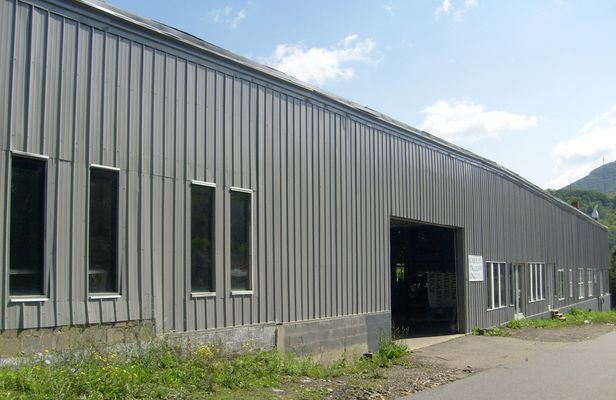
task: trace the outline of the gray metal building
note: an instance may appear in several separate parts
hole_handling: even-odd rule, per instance
[[[572,305],[597,309],[608,303],[608,239],[605,227],[498,164],[378,113],[305,84],[164,25],[130,14],[98,0],[0,0],[0,255],[3,267],[0,277],[0,342],[5,332],[39,332],[54,328],[82,326],[115,327],[123,323],[150,323],[156,333],[219,340],[255,340],[258,345],[322,350],[341,346],[370,345],[391,332],[391,322],[418,332],[431,329],[468,332],[474,327],[490,327],[520,316],[541,316]]]

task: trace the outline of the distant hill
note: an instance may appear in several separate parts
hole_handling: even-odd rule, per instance
[[[611,193],[616,192],[616,161],[615,161],[597,168],[592,171],[586,176],[560,189],[575,190],[590,190],[605,193]]]

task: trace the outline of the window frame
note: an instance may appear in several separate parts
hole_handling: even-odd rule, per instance
[[[189,258],[191,261],[188,266],[188,270],[187,274],[190,280],[188,285],[190,289],[190,295],[192,299],[201,298],[215,297],[217,288],[216,282],[217,272],[216,245],[217,245],[216,234],[216,224],[217,220],[216,216],[217,212],[217,197],[216,192],[217,184],[213,182],[202,181],[198,180],[191,180],[189,185],[190,191],[191,211],[189,225],[188,229],[191,230],[192,218],[192,186],[199,186],[212,188],[214,193],[213,197],[212,228],[213,241],[212,252],[213,269],[212,272],[212,291],[192,291],[192,247],[188,245],[189,253]],[[192,238],[192,232],[189,231],[189,238]]]
[[[507,287],[507,263],[503,261],[488,261],[486,262],[488,281],[488,299],[489,301],[487,310],[490,311],[502,309],[509,306]],[[494,267],[495,265],[498,272],[498,290],[495,290],[494,285]],[[496,297],[498,297],[498,305],[497,307]],[[501,266],[503,274],[501,276]],[[504,290],[504,299],[502,295]]]
[[[556,270],[556,296],[559,301],[561,301],[565,300],[565,270],[562,268]]]
[[[544,276],[546,268],[545,267],[545,263],[541,262],[527,262],[529,273],[529,298],[528,302],[533,303],[543,301],[545,301],[545,281]]]
[[[46,155],[16,150],[10,150],[9,152],[7,173],[8,171],[7,194],[8,198],[7,205],[7,221],[5,222],[7,230],[7,234],[5,240],[6,251],[5,252],[5,263],[6,267],[4,272],[5,280],[5,287],[9,303],[22,303],[45,302],[50,299],[49,295],[48,278],[49,271],[48,262],[48,213],[49,169],[50,157]],[[27,158],[44,162],[44,182],[43,189],[44,199],[43,222],[43,256],[41,276],[42,282],[42,293],[34,295],[10,295],[10,256],[11,224],[11,197],[10,193],[11,189],[13,172],[12,161],[14,157]]]
[[[585,287],[584,289],[585,284],[584,275],[585,269],[583,268],[578,268],[578,299],[584,299],[585,297]]]
[[[574,297],[573,277],[573,270],[574,269],[570,268],[568,270],[568,275],[569,283],[568,281],[569,287],[569,298],[573,299]]]
[[[233,296],[245,296],[254,294],[254,281],[255,259],[255,254],[254,250],[255,244],[255,223],[254,225],[255,217],[255,206],[254,208],[256,190],[253,189],[231,186],[228,189],[229,202],[228,203],[229,214],[228,219],[229,226],[227,239],[229,244],[229,250],[230,252],[231,238],[231,203],[230,198],[231,192],[245,193],[250,195],[250,245],[249,247],[250,251],[249,260],[250,262],[248,276],[249,282],[248,289],[231,289],[230,294]],[[228,272],[231,273],[231,254],[229,254],[229,265]],[[229,275],[229,285],[231,285],[231,280]]]
[[[508,288],[509,306],[514,307],[515,307],[516,297],[515,289],[514,274],[514,263],[508,263],[507,266],[507,283],[509,286]]]
[[[118,299],[122,297],[121,276],[121,254],[120,250],[121,242],[120,234],[121,232],[120,221],[121,209],[120,211],[121,195],[121,168],[92,163],[88,164],[87,181],[87,191],[86,230],[87,234],[86,243],[86,272],[85,276],[86,292],[88,300]],[[94,292],[90,291],[89,279],[90,275],[90,213],[91,177],[91,173],[92,169],[98,169],[117,172],[117,188],[116,208],[117,212],[116,219],[116,237],[117,239],[115,251],[115,285],[116,291],[112,292]]]
[[[590,298],[594,296],[594,269],[592,268],[587,268],[586,272],[587,274],[587,297]]]

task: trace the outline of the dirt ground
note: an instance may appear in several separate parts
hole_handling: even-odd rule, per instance
[[[393,399],[452,382],[485,369],[492,368],[525,359],[540,352],[553,351],[571,342],[577,342],[592,339],[616,329],[614,325],[606,324],[598,325],[591,324],[582,326],[553,329],[542,329],[530,328],[515,330],[508,330],[510,337],[464,336],[445,342],[412,351],[402,365],[397,365],[391,368],[378,370],[379,376],[353,377],[343,377],[330,380],[319,380],[301,379],[289,383],[287,390],[280,390],[275,394],[289,398],[363,399]]]

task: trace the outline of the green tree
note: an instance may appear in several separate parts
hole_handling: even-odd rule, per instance
[[[564,189],[556,191],[548,190],[551,194],[559,198],[569,204],[573,201],[577,201],[580,206],[580,210],[590,216],[595,206],[597,206],[600,218],[599,222],[608,227],[609,246],[612,252],[616,245],[616,193],[605,194],[603,193],[585,190],[568,190]]]

